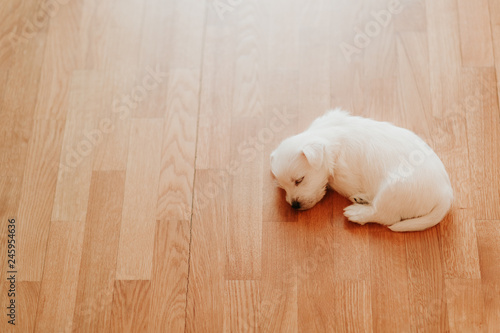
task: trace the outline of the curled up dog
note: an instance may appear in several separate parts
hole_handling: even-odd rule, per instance
[[[387,225],[392,231],[417,231],[429,228],[437,224],[445,217],[451,206],[453,198],[453,192],[448,175],[442,162],[433,150],[413,132],[387,123],[350,115],[348,112],[336,109],[315,120],[307,130],[297,135],[285,139],[271,154],[271,170],[280,187],[286,191],[286,200],[295,209],[304,210],[312,207],[323,198],[329,188],[348,198],[353,203],[344,209],[344,215],[351,221],[362,225],[371,222]]]

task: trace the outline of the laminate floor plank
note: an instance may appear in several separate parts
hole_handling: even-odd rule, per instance
[[[495,332],[500,324],[499,235],[500,169],[500,2],[496,0],[355,0],[351,1],[263,0],[145,0],[22,1],[6,0],[0,3],[0,230],[0,305],[5,308],[15,299],[15,328],[5,315],[0,322],[0,331],[240,332]],[[270,154],[282,140],[306,129],[315,118],[336,107],[413,130],[437,153],[449,174],[455,198],[449,213],[438,225],[426,231],[400,234],[376,224],[359,225],[348,221],[342,211],[351,202],[332,190],[314,207],[304,212],[292,209],[270,171]],[[8,279],[9,243],[15,237],[15,297]],[[16,220],[16,236],[8,236],[9,218]]]
[[[151,278],[156,218],[156,210],[158,183],[160,171],[161,148],[163,123],[162,119],[134,119],[131,124],[128,161],[125,183],[122,216],[116,274],[117,280],[150,280]]]
[[[81,270],[78,276],[78,287],[75,304],[75,309],[70,321],[72,330],[88,331],[109,330],[111,326],[111,316],[116,268],[118,252],[123,203],[125,180],[125,173],[121,171],[93,171],[91,181],[89,203],[85,224],[84,238],[82,247],[81,266],[90,268],[85,270]]]

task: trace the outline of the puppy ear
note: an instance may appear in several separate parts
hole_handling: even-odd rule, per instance
[[[323,164],[325,145],[320,141],[315,141],[317,142],[306,143],[302,149],[302,152],[311,166],[316,170],[320,169],[321,165]]]

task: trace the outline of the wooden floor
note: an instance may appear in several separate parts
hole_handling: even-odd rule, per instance
[[[0,9],[0,331],[37,332],[425,332],[500,332],[500,116],[498,103],[500,70],[500,2],[496,0],[374,0],[336,1],[274,0],[105,0],[1,0]],[[349,201],[331,192],[314,209],[298,213],[291,209],[273,183],[269,168],[269,154],[283,138],[300,131],[326,110],[340,105],[355,114],[392,122],[417,132],[437,151],[450,175],[455,192],[453,210],[440,225],[424,232],[400,234],[375,225],[360,226],[347,222],[341,212]],[[8,323],[9,306],[14,299],[15,326]],[[15,238],[15,254],[8,258],[8,243]]]

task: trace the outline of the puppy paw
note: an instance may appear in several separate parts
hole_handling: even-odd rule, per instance
[[[374,212],[373,206],[364,204],[360,204],[356,203],[345,208],[344,211],[344,215],[351,221],[363,225],[368,222],[371,222]]]
[[[363,204],[364,205],[369,204],[369,202],[365,195],[361,194],[356,194],[351,196],[350,195],[349,199],[351,202],[359,204]]]

